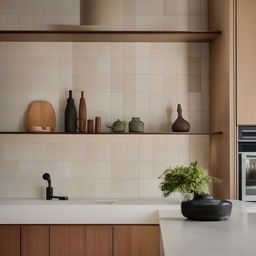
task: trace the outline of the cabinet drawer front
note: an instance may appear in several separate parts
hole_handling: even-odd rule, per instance
[[[110,226],[87,226],[86,229],[86,256],[112,256],[112,245],[113,247],[112,238],[112,227]]]
[[[20,227],[16,226],[1,226],[0,229],[0,255],[9,256],[20,256]]]
[[[160,234],[158,226],[114,226],[114,256],[159,256],[160,252]]]
[[[53,256],[85,256],[85,228],[82,226],[53,226],[55,227],[50,227],[50,255]]]
[[[49,227],[47,226],[23,226],[25,227],[21,227],[21,256],[49,256]]]

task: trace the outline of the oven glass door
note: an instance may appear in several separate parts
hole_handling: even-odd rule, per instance
[[[242,165],[242,186],[243,200],[248,201],[252,201],[256,200],[256,154],[252,153],[245,153],[244,155],[243,153],[242,160],[243,164]]]

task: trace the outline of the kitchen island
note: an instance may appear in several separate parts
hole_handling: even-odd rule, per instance
[[[75,227],[81,235],[83,225],[88,226],[89,233],[84,233],[95,235],[100,230],[94,229],[101,227],[103,228],[104,239],[110,237],[109,243],[112,245],[115,235],[107,234],[115,231],[119,234],[129,235],[134,234],[136,238],[142,238],[151,232],[150,240],[154,241],[160,236],[162,240],[159,244],[163,249],[165,256],[207,256],[218,255],[233,256],[250,255],[256,252],[256,204],[233,201],[233,207],[231,220],[219,222],[205,222],[191,221],[187,220],[181,215],[179,202],[165,199],[88,199],[86,200],[54,201],[34,200],[0,200],[0,224],[2,227],[15,225],[24,230],[24,234],[33,234],[33,230],[38,233],[36,227],[40,227],[40,232],[45,233],[47,235],[52,232],[53,236],[59,237],[62,231],[73,235],[74,230],[68,231],[64,227]],[[112,254],[111,247],[108,255]],[[160,248],[159,255],[163,254]],[[145,245],[148,241],[142,241]],[[51,255],[60,255],[52,253]]]

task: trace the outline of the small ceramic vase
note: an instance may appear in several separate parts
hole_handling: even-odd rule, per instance
[[[143,133],[144,131],[144,124],[140,119],[139,117],[133,117],[131,121],[129,123],[129,132],[134,132]]]
[[[178,114],[178,118],[176,120],[173,124],[172,127],[173,132],[189,132],[190,128],[190,126],[189,122],[188,122],[183,118],[182,113],[182,109],[180,104],[178,104],[177,110]]]

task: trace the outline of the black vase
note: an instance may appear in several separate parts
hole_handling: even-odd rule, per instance
[[[67,99],[67,103],[65,111],[65,132],[76,132],[77,130],[77,113],[75,105],[74,100],[72,97],[72,90],[69,90],[69,98]]]
[[[174,123],[173,122],[172,128],[173,132],[189,132],[190,128],[190,126],[189,122],[188,122],[183,118],[182,113],[182,109],[180,104],[179,103],[177,107],[178,117]]]
[[[231,214],[232,207],[232,203],[230,201],[224,200],[219,200],[213,199],[213,197],[209,195],[195,195],[193,200],[185,201],[183,201],[181,205],[181,209],[183,216],[191,220],[206,221],[220,221],[229,219],[229,218]]]

